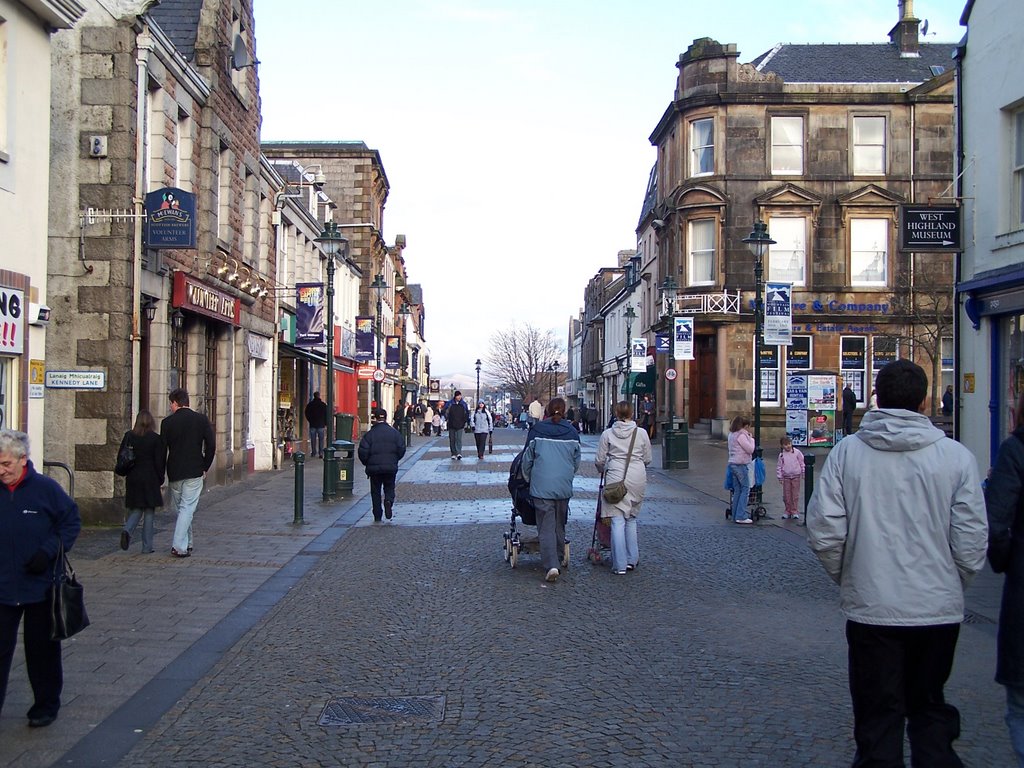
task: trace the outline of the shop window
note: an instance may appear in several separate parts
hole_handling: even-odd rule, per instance
[[[713,117],[691,121],[690,126],[690,176],[711,175],[714,171],[714,137],[713,133],[714,123]]]
[[[941,392],[944,392],[947,386],[954,384],[954,346],[952,337],[942,337],[940,340],[940,364],[941,386]]]
[[[840,366],[844,388],[848,383],[856,395],[858,403],[866,403],[865,390],[865,383],[867,338],[862,336],[843,336],[840,342]]]
[[[217,426],[216,413],[218,375],[218,355],[217,330],[215,325],[209,324],[205,325],[204,407],[204,412],[216,430]]]
[[[779,346],[771,346],[761,345],[760,352],[761,361],[760,366],[760,389],[761,405],[776,406],[780,404],[779,382],[780,364]]]
[[[885,160],[886,148],[885,144],[886,124],[886,118],[878,116],[858,116],[853,118],[853,174],[858,175],[883,175],[885,171]]]
[[[768,251],[768,280],[772,281],[789,282],[796,286],[805,286],[806,252],[806,219],[790,217],[769,217],[769,231],[776,244],[771,246]]]
[[[182,327],[178,327],[172,322],[170,328],[170,388],[187,388],[187,334],[183,322]]]
[[[871,375],[871,383],[868,390],[873,391],[874,386],[873,382],[879,370],[887,364],[899,358],[899,343],[897,337],[885,336],[875,336],[872,340]]]
[[[993,383],[993,392],[1004,398],[999,404],[999,435],[1009,435],[1016,426],[1016,404],[1020,395],[1024,390],[1024,315],[1009,315],[1000,320],[1000,354],[1001,368],[1000,375],[1001,381]]]
[[[226,242],[230,241],[231,174],[231,153],[228,147],[222,144],[219,152],[215,188],[217,197],[216,201],[217,221],[217,235],[219,240]]]
[[[715,281],[715,219],[703,219],[689,222],[687,246],[688,264],[687,272],[688,284],[692,286],[703,285],[713,285]]]
[[[1011,229],[1018,229],[1024,226],[1024,109],[1020,109],[1013,115],[1013,147],[1011,172],[1012,176],[1013,205],[1011,221]]]
[[[772,174],[779,175],[803,175],[803,118],[798,116],[772,116],[771,121],[771,160],[770,165]]]
[[[850,220],[850,282],[852,286],[886,286],[888,279],[888,236],[890,223],[888,219],[870,218],[855,218]]]
[[[179,111],[178,118],[175,124],[175,186],[188,191],[192,191],[193,177],[193,160],[192,156],[194,144],[192,118],[186,113]]]

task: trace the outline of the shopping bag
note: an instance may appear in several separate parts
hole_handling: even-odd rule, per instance
[[[91,624],[84,605],[84,589],[78,580],[61,543],[54,569],[54,582],[51,589],[51,640],[67,640]]]

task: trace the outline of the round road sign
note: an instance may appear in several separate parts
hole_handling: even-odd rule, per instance
[[[383,382],[385,378],[385,373],[382,369],[376,368],[373,373],[372,379],[376,382]]]
[[[675,380],[677,376],[677,372],[675,368],[668,368],[665,372],[665,377],[670,381]]]

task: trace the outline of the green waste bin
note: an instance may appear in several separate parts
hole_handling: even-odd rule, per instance
[[[355,419],[354,414],[338,413],[335,416],[335,435],[336,439],[350,441],[353,439],[353,431]]]
[[[669,423],[663,424],[663,469],[689,469],[688,446],[688,425],[686,421],[677,421],[670,427]]]
[[[333,444],[337,476],[335,486],[336,493],[340,496],[349,496],[353,494],[354,480],[354,470],[355,444],[349,440],[335,440]]]

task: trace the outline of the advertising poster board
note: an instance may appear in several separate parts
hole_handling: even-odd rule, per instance
[[[324,288],[322,283],[301,283],[296,285],[296,329],[295,346],[304,347],[311,347],[323,345],[325,341],[324,298]]]
[[[374,358],[374,318],[371,316],[357,316],[355,320],[355,333],[356,345],[355,356],[357,360],[370,360]]]
[[[674,317],[674,338],[673,357],[677,360],[694,360],[694,349],[693,347],[694,335],[693,317]]]
[[[808,431],[807,446],[812,447],[826,447],[834,444],[835,430],[835,410],[807,410],[807,423]]]
[[[764,345],[788,345],[792,343],[792,303],[791,299],[792,287],[791,283],[773,282],[767,282],[766,287],[764,311]]]

